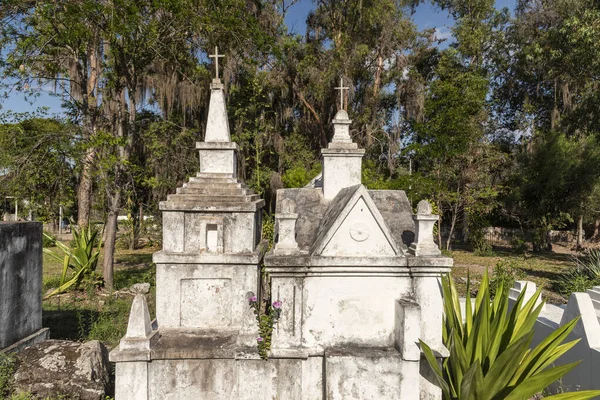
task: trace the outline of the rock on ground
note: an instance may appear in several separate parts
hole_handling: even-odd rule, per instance
[[[41,398],[63,396],[62,398],[85,400],[103,400],[110,388],[110,367],[107,348],[100,341],[91,341],[83,343],[60,340],[49,340],[24,349],[18,355],[18,366],[14,378],[14,388],[16,392],[29,392]]]

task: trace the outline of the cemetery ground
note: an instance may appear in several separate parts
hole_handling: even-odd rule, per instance
[[[96,339],[102,341],[110,348],[116,346],[125,333],[133,295],[127,293],[126,289],[136,283],[150,283],[151,287],[147,296],[151,315],[154,319],[155,267],[152,261],[152,253],[159,250],[157,247],[146,247],[135,250],[118,249],[116,255],[114,290],[112,297],[105,291],[90,287],[68,292],[43,300],[43,326],[50,328],[51,338],[83,341]],[[569,272],[575,267],[572,258],[573,253],[568,246],[555,245],[553,253],[538,254],[530,253],[520,254],[508,248],[495,248],[492,256],[478,256],[468,249],[458,249],[448,253],[454,260],[453,277],[461,296],[465,296],[467,277],[473,281],[472,288],[477,286],[486,267],[493,281],[494,272],[518,279],[532,281],[543,288],[543,296],[551,304],[565,304],[570,293],[565,292],[563,283]],[[48,294],[52,288],[58,287],[62,265],[44,253],[43,278],[43,293]],[[50,250],[58,252],[58,249],[54,247]],[[97,268],[101,268],[101,259]]]
[[[154,318],[155,270],[152,260],[152,253],[156,252],[159,248],[149,247],[133,250],[120,249],[116,251],[115,260],[114,290],[113,295],[93,287],[83,288],[43,299],[43,326],[50,328],[51,339],[62,339],[82,341],[91,340],[100,340],[110,348],[116,346],[125,333],[133,295],[128,293],[126,289],[136,283],[148,283],[152,286],[147,296],[152,318]],[[58,286],[62,268],[62,264],[44,253],[43,266],[43,294],[45,295]],[[56,247],[50,247],[51,251],[60,253]],[[102,257],[97,268],[101,269]]]

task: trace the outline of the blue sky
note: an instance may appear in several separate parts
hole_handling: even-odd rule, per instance
[[[62,110],[60,106],[60,99],[52,95],[50,90],[43,89],[32,104],[26,100],[24,95],[16,92],[10,93],[8,99],[4,99],[0,105],[2,110],[11,110],[15,112],[32,112],[41,107],[48,107],[50,114],[62,114]],[[431,28],[436,28],[438,37],[443,38],[449,37],[452,22],[446,11],[443,11],[427,2],[419,6],[413,16],[414,21],[421,30]],[[301,0],[290,8],[285,20],[289,30],[295,33],[304,34],[306,25],[305,22],[307,14],[314,6],[313,0]],[[515,6],[516,0],[497,0],[496,5],[497,8],[507,7],[512,10]]]

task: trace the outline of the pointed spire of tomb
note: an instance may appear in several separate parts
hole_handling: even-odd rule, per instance
[[[225,103],[224,86],[219,77],[219,59],[225,56],[218,53],[218,47],[215,47],[215,54],[210,55],[208,56],[215,59],[215,77],[210,86],[211,91],[206,130],[204,142],[208,143],[215,142],[231,142],[231,137],[229,127],[226,107]]]

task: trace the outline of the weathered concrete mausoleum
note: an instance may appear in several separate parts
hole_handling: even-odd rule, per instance
[[[442,302],[439,279],[452,266],[452,260],[442,256],[431,234],[436,218],[427,202],[419,203],[416,215],[403,191],[369,190],[360,183],[363,151],[351,140],[349,116],[342,108],[334,118],[334,138],[322,152],[323,174],[311,187],[277,191],[275,245],[266,255],[267,244],[260,240],[264,202],[237,179],[237,144],[231,142],[222,84],[218,78],[213,81],[205,141],[197,144],[200,155],[200,172],[159,205],[163,213],[163,250],[153,255],[156,266],[156,321],[152,324],[144,296],[139,293],[134,300],[126,335],[110,357],[116,364],[116,399],[290,399],[436,399],[441,397],[418,346],[419,338],[429,344],[442,358],[446,352],[442,344]],[[261,360],[257,351],[258,326],[248,300],[255,296],[261,297],[261,274],[267,273],[270,301],[281,301],[281,316],[274,330],[269,360]]]

